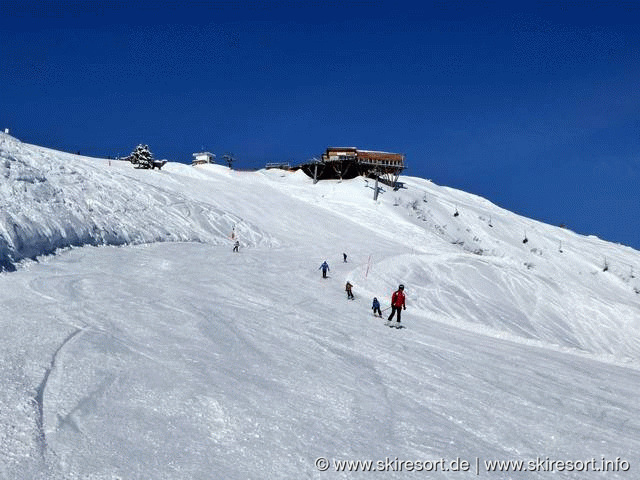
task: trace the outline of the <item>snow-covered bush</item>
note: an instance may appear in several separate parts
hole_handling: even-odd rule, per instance
[[[140,144],[136,148],[127,158],[136,168],[144,168],[149,169],[154,167],[153,156],[147,145]]]

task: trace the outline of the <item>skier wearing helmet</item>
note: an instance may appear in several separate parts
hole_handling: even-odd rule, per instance
[[[400,284],[397,291],[392,294],[391,305],[392,310],[388,319],[390,322],[397,311],[397,322],[400,323],[401,321],[401,310],[404,309],[406,310],[405,298],[404,289],[404,285]]]

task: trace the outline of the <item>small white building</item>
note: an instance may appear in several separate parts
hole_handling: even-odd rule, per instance
[[[215,154],[208,152],[201,152],[197,153],[192,153],[194,158],[192,162],[193,166],[201,164],[210,164],[215,163]]]

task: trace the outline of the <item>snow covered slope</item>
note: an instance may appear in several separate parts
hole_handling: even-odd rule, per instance
[[[640,447],[640,307],[640,252],[517,216],[481,198],[415,178],[401,177],[404,187],[396,191],[384,186],[377,202],[373,201],[373,182],[363,179],[314,183],[303,174],[276,170],[243,173],[215,165],[197,167],[168,163],[161,172],[135,170],[127,163],[81,157],[25,144],[0,133],[0,259],[4,268],[18,270],[0,275],[0,382],[0,478],[349,478],[355,474],[336,472],[336,460],[470,461],[470,472],[416,472],[420,478],[542,478],[554,475],[539,468],[517,473],[488,472],[490,460],[582,462],[583,469],[555,471],[560,478],[626,478],[636,469]],[[391,329],[370,314],[371,299],[377,295],[385,309],[398,282],[406,285],[405,329]],[[607,463],[609,472],[584,472],[584,463],[593,460],[592,471],[604,461],[630,462],[631,473]],[[324,259],[331,265],[330,278],[322,281],[318,267]],[[355,302],[345,300],[344,283],[354,283]],[[386,478],[404,478],[412,474],[387,468]],[[238,255],[231,252],[233,229],[242,244]],[[329,472],[318,469],[319,457],[329,459]]]
[[[217,210],[208,203],[206,198],[196,198],[167,187],[161,182],[149,182],[147,172],[133,169],[128,162],[97,160],[24,144],[9,135],[0,133],[0,203],[2,210],[0,221],[0,268],[11,270],[20,260],[54,252],[58,248],[83,245],[115,245],[144,243],[160,241],[201,241],[211,243],[219,243],[225,240],[234,226],[253,242],[271,244],[272,240],[251,225],[227,212]]]

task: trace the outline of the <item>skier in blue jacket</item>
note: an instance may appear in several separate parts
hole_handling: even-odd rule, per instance
[[[378,297],[374,297],[372,307],[374,314],[381,318],[382,317],[382,313],[380,309],[380,304],[377,298]]]
[[[327,278],[327,271],[331,270],[330,269],[328,264],[326,260],[325,260],[319,269],[322,269],[323,278]]]

